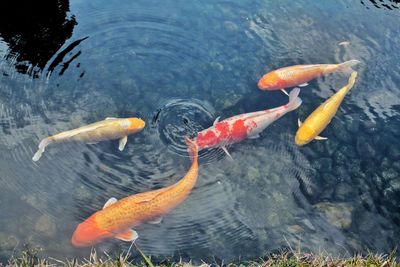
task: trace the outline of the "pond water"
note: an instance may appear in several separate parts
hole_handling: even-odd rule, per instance
[[[302,148],[293,144],[298,118],[303,119],[328,97],[347,82],[348,74],[335,74],[316,79],[301,90],[302,106],[274,123],[256,139],[250,139],[230,146],[231,162],[220,149],[201,151],[198,184],[185,201],[166,216],[159,225],[143,224],[135,228],[140,236],[137,243],[145,253],[159,258],[170,257],[216,262],[256,258],[270,252],[291,247],[313,252],[325,251],[342,257],[358,252],[388,253],[400,243],[400,52],[400,5],[395,1],[361,1],[329,0],[323,1],[207,0],[203,1],[103,0],[92,2],[77,0],[61,0],[33,6],[2,3],[0,15],[0,257],[3,261],[26,245],[44,248],[43,254],[54,258],[88,257],[90,250],[71,247],[70,238],[77,224],[102,207],[110,197],[120,198],[170,185],[183,177],[190,164],[182,140],[185,135],[194,136],[197,131],[211,126],[216,117],[226,118],[238,114],[284,105],[288,98],[280,92],[263,92],[257,88],[257,81],[265,73],[276,68],[298,64],[335,63],[358,58],[362,63],[355,67],[359,74],[356,84],[346,97],[337,114],[323,134],[329,140],[312,142]],[[49,147],[37,163],[31,160],[39,142],[43,137],[107,118],[106,117],[142,117],[148,124],[143,131],[129,137],[125,151],[119,152],[117,140],[91,145],[67,143]],[[98,251],[112,254],[127,250],[130,244],[117,240],[111,240],[95,246]]]

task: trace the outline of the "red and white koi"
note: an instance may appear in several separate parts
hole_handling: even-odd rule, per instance
[[[231,157],[226,148],[227,145],[239,142],[247,138],[257,138],[262,131],[272,123],[287,113],[296,109],[301,105],[302,101],[298,96],[300,92],[300,88],[296,88],[289,94],[289,102],[285,105],[276,108],[264,110],[256,112],[247,113],[234,116],[221,121],[217,118],[212,126],[198,133],[195,140],[200,150],[208,148],[222,148],[226,154]]]

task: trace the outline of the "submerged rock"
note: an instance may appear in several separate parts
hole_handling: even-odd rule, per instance
[[[323,213],[324,216],[329,223],[341,229],[345,229],[349,227],[351,225],[352,221],[352,215],[353,207],[347,203],[342,202],[342,203],[321,202],[314,205],[314,206],[319,212]]]
[[[353,192],[354,187],[347,183],[342,182],[337,185],[335,191],[335,199],[338,200],[342,201],[351,199],[354,194],[354,190]]]
[[[371,158],[375,157],[376,153],[375,150],[371,144],[370,145],[369,139],[363,137],[359,137],[358,136],[356,145],[358,154],[360,157],[367,158]]]
[[[50,217],[46,215],[41,215],[43,216],[40,216],[34,227],[35,231],[36,231],[47,236],[54,236],[56,232],[56,226],[53,219]]]
[[[19,243],[18,239],[15,236],[11,235],[6,234],[8,233],[0,232],[0,252],[14,250],[18,244]]]
[[[385,170],[382,172],[382,176],[385,181],[391,180],[399,177],[399,175],[397,171],[392,168]]]
[[[388,149],[389,154],[392,158],[396,159],[400,158],[400,147],[394,144],[392,145],[390,145]]]

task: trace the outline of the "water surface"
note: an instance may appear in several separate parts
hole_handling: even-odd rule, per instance
[[[396,1],[259,1],[128,1],[102,0],[90,3],[78,0],[60,1],[51,6],[55,12],[45,11],[43,6],[2,6],[0,13],[0,152],[0,257],[4,260],[25,245],[44,248],[44,255],[59,258],[88,256],[90,249],[75,249],[70,244],[70,237],[77,224],[102,207],[110,197],[119,198],[169,185],[182,178],[190,164],[182,140],[185,135],[194,136],[196,132],[211,125],[215,119],[278,106],[287,103],[287,97],[279,92],[261,92],[256,86],[258,79],[269,70],[294,64],[337,63],[352,59],[360,60],[358,81],[346,98],[336,116],[323,134],[330,139],[299,148],[293,144],[298,118],[303,119],[323,101],[347,82],[348,75],[336,74],[314,80],[301,91],[302,106],[270,126],[258,139],[245,140],[228,148],[234,160],[230,162],[221,150],[201,151],[199,181],[188,199],[166,216],[160,225],[143,224],[135,228],[140,236],[137,243],[145,253],[160,257],[171,256],[214,262],[256,258],[272,251],[300,245],[304,251],[323,252],[344,256],[359,252],[387,253],[396,247],[400,238],[400,99],[399,48],[400,44],[399,5]],[[69,143],[49,147],[38,163],[30,161],[40,140],[50,135],[109,117],[123,117],[137,116],[146,120],[147,126],[143,132],[130,136],[124,152],[118,151],[118,141],[112,141],[91,145]],[[114,239],[95,247],[100,251],[115,253],[128,250],[129,244]],[[351,43],[342,47],[344,41]]]

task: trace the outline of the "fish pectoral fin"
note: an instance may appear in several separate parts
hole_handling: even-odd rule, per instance
[[[117,199],[113,197],[111,198],[104,204],[103,209],[104,209],[113,204],[117,202]]]
[[[119,141],[119,150],[122,151],[123,151],[125,146],[127,142],[127,136],[122,137]]]
[[[229,159],[233,161],[233,158],[232,157],[225,146],[222,146],[221,148],[227,155]]]
[[[289,93],[284,89],[280,89],[282,92],[288,96],[289,96]]]
[[[256,139],[260,137],[260,134],[254,134],[256,135],[251,135],[247,137],[250,139]]]
[[[92,145],[100,143],[98,142],[87,142],[86,144]]]
[[[117,119],[114,117],[108,117],[106,118],[104,119],[106,120]]]
[[[300,119],[298,119],[298,127],[301,127],[302,123]]]
[[[329,138],[318,136],[317,136],[313,139],[318,140],[326,140]]]
[[[115,234],[115,238],[120,240],[130,242],[135,241],[138,237],[138,235],[136,231],[132,229],[129,229],[125,232],[120,233],[116,235]]]
[[[213,127],[214,126],[219,122],[220,116],[218,116],[213,123]]]
[[[158,217],[157,217],[147,222],[147,223],[152,224],[158,224],[162,222],[163,218],[162,216]]]
[[[297,86],[302,87],[308,86],[308,83],[304,83]]]

